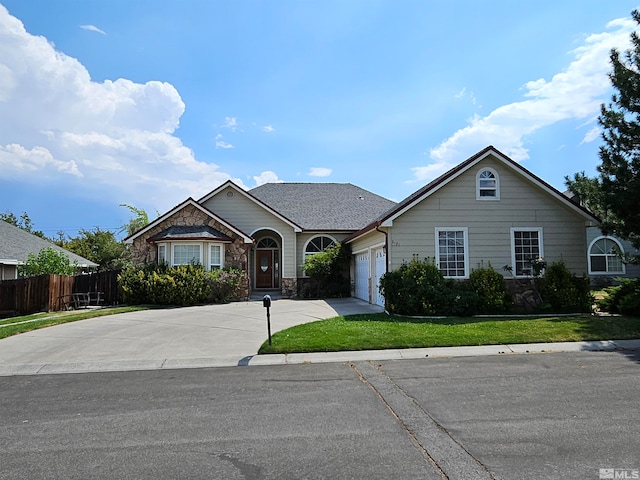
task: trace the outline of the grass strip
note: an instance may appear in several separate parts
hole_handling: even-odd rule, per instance
[[[0,339],[45,327],[71,322],[110,315],[145,310],[151,308],[147,306],[128,306],[126,307],[113,307],[82,311],[41,313],[18,317],[14,317],[0,321]]]
[[[634,339],[640,338],[640,318],[621,316],[568,316],[529,318],[456,318],[420,319],[378,314],[342,316],[300,325],[275,333],[272,337],[272,346],[265,342],[258,353],[293,353],[383,349],[505,344]]]

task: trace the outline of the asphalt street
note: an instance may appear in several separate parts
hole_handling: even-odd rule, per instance
[[[286,365],[15,376],[0,376],[0,478],[7,479],[323,479],[327,478],[376,479],[600,479],[604,468],[631,475],[640,468],[639,351],[558,353]]]

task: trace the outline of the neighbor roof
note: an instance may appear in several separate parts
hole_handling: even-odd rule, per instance
[[[75,262],[82,267],[97,267],[98,264],[76,254],[62,248],[47,240],[41,238],[6,222],[0,220],[0,258],[4,264],[10,261],[16,261],[21,264],[26,260],[30,253],[36,256],[44,248],[51,248],[66,255],[72,264]]]
[[[248,191],[253,196],[306,230],[358,230],[397,204],[392,201],[349,183],[268,183]]]

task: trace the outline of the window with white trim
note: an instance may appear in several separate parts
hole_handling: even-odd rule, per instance
[[[158,264],[160,264],[167,263],[166,252],[166,246],[167,245],[162,244],[158,245],[158,256],[157,260]]]
[[[604,236],[595,239],[591,244],[589,250],[589,273],[594,274],[624,274],[625,271],[621,256],[624,252],[621,245],[613,238]]]
[[[511,229],[512,259],[512,265],[513,271],[516,277],[531,276],[534,272],[532,268],[532,262],[544,256],[542,227],[521,228],[517,227]]]
[[[201,248],[201,244],[175,244],[173,246],[172,265],[179,265],[200,264],[202,263]]]
[[[222,269],[223,264],[223,250],[221,245],[217,244],[211,244],[210,247],[210,270]]]
[[[486,168],[479,171],[476,178],[476,196],[477,200],[499,200],[500,198],[499,180],[498,173],[494,170],[490,168]]]
[[[311,255],[322,252],[330,246],[335,244],[335,240],[330,237],[326,236],[316,236],[311,239],[307,244],[304,251],[305,257]]]
[[[468,277],[469,270],[468,265],[468,230],[466,227],[458,228],[449,228],[436,228],[436,263],[443,276],[450,278],[464,278]]]

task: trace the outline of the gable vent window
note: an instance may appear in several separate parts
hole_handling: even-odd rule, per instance
[[[492,169],[484,169],[478,172],[476,180],[477,200],[500,200],[499,178],[497,172]]]

